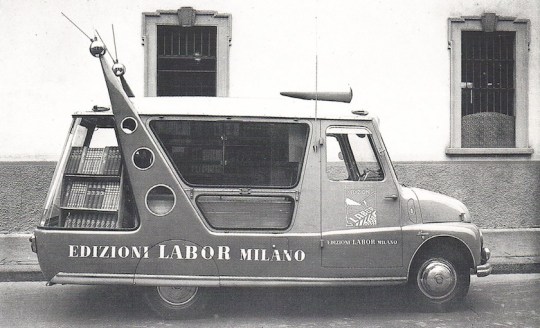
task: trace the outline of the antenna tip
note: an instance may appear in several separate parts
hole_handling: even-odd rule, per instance
[[[90,46],[89,50],[91,54],[95,57],[102,57],[106,52],[106,48],[103,42],[99,40],[95,39],[97,40],[93,40]]]

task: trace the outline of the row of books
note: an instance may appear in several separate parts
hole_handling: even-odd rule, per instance
[[[153,126],[156,129],[158,134],[164,134],[178,136],[190,136],[194,137],[201,136],[211,137],[232,136],[238,137],[242,134],[241,127],[240,128],[241,123],[214,123],[204,122],[182,121],[161,121]],[[256,135],[260,134],[260,125],[255,127],[256,131]],[[244,126],[244,131],[247,126]]]
[[[118,208],[120,196],[120,185],[119,181],[68,181],[66,185],[62,203],[64,207],[77,208],[106,209],[117,210]]]
[[[191,122],[187,121],[160,121],[153,126],[158,130],[158,134],[167,134],[181,136],[189,136],[191,132]]]
[[[117,217],[115,213],[107,213],[85,212],[78,212],[72,213],[70,212],[65,219],[64,224],[64,228],[84,228],[107,229],[111,229],[120,228],[119,222]]]
[[[85,146],[83,147],[72,147],[72,148],[66,167],[65,174],[79,174],[102,175],[119,175],[121,163],[121,155],[118,147],[90,148]]]

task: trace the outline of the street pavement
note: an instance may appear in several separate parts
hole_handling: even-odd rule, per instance
[[[269,328],[338,327],[388,328],[417,327],[461,328],[502,327],[540,327],[540,274],[499,274],[481,278],[472,277],[470,290],[463,303],[451,312],[433,313],[413,305],[401,286],[338,288],[234,288],[212,289],[215,295],[199,317],[168,321],[154,315],[143,301],[138,288],[129,286],[91,286],[57,285],[48,287],[42,282],[0,282],[0,327],[52,327],[56,328],[73,327],[212,327],[228,328],[261,327]]]
[[[529,229],[482,229],[484,236],[484,243],[486,247],[490,248],[492,255],[489,261],[493,266],[493,274],[524,273],[540,273],[540,228],[531,228]],[[36,254],[31,252],[29,240],[31,234],[5,234],[0,236],[0,281],[39,281],[43,279],[38,263]]]

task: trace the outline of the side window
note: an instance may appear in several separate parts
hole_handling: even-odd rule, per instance
[[[41,225],[45,227],[53,228],[85,230],[126,230],[135,228],[139,222],[129,181],[123,172],[123,161],[114,130],[114,121],[112,117],[84,117],[76,118],[60,163],[50,188],[43,219]]]
[[[292,188],[298,183],[306,149],[308,133],[308,124],[294,123],[207,121],[153,120],[150,125],[181,177],[189,184],[194,186],[217,187],[253,187]]]
[[[337,136],[333,135],[327,135],[326,140],[326,145],[327,153],[326,151],[327,168],[326,166],[327,177],[331,180],[336,181],[351,180],[351,176],[349,172],[350,171],[346,165],[343,155],[343,152],[340,146]]]
[[[376,155],[376,150],[371,133],[367,129],[359,128],[346,128],[332,127],[327,130],[326,137],[326,157],[327,161],[326,168],[327,176],[330,180],[337,181],[380,181],[384,179],[384,174]]]

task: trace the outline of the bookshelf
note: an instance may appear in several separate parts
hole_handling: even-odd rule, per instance
[[[92,148],[85,146],[83,147],[72,147],[64,172],[61,196],[61,210],[60,227],[68,229],[121,229],[123,226],[120,213],[123,181],[121,165],[121,155],[118,147]]]

